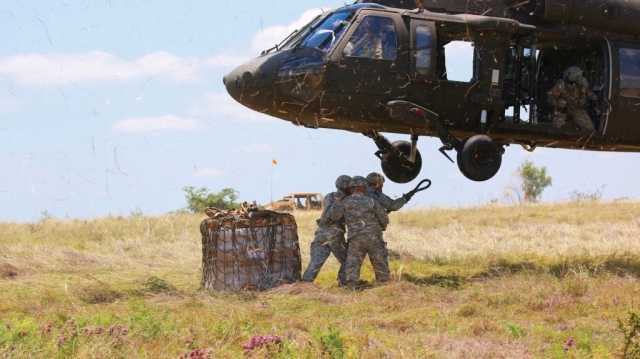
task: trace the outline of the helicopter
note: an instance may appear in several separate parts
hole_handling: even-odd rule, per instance
[[[234,69],[222,78],[228,93],[239,103],[251,109],[304,127],[344,130],[363,134],[374,141],[384,174],[395,183],[407,183],[416,178],[422,169],[422,157],[416,146],[420,136],[438,137],[442,142],[441,153],[453,163],[448,151],[455,151],[458,168],[464,176],[473,181],[486,181],[498,173],[506,147],[517,144],[530,153],[538,147],[607,151],[640,152],[640,10],[640,0],[479,0],[359,0],[352,4],[323,13],[256,58]],[[554,126],[553,119],[557,109],[548,102],[547,93],[571,66],[580,68],[582,79],[596,97],[583,106],[592,124],[592,130],[578,128],[569,121],[562,127]],[[451,61],[456,59],[456,48],[468,48],[472,55],[464,65],[469,69],[467,77],[453,76]],[[382,133],[407,134],[409,139],[391,142]],[[372,34],[376,37],[363,45],[356,42]]]

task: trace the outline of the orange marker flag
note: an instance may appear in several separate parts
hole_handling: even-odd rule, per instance
[[[279,163],[274,159],[272,157],[272,164],[276,165]]]

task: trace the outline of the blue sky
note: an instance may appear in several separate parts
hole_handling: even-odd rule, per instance
[[[342,131],[305,129],[251,111],[234,102],[225,91],[221,76],[278,42],[322,9],[341,7],[344,1],[274,1],[49,1],[5,0],[0,4],[0,196],[0,221],[35,221],[47,216],[62,218],[88,218],[139,213],[158,215],[186,207],[184,186],[208,187],[213,193],[230,186],[240,192],[240,199],[264,204],[291,191],[332,191],[335,178],[341,174],[364,175],[380,169],[373,142],[361,135]],[[420,178],[431,178],[432,188],[415,196],[410,206],[462,206],[483,204],[495,199],[504,200],[504,187],[515,183],[513,173],[526,158],[540,166],[546,166],[555,183],[542,194],[545,201],[567,200],[571,191],[590,193],[604,187],[604,199],[640,197],[640,187],[636,184],[638,154],[539,149],[530,154],[517,146],[508,147],[499,174],[487,182],[477,183],[467,180],[438,151],[440,141],[423,137],[418,144],[423,158],[423,171],[414,183],[400,185],[388,182],[384,190],[394,198],[411,189]],[[393,140],[409,136],[387,135]]]

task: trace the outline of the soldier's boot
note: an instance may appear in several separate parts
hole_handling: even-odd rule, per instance
[[[348,289],[353,290],[357,290],[359,287],[359,280],[347,280],[345,287]]]

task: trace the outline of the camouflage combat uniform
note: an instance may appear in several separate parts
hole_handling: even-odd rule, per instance
[[[400,209],[407,203],[407,199],[405,197],[401,197],[394,200],[382,192],[377,190],[372,187],[367,187],[365,192],[369,196],[374,199],[378,201],[383,208],[389,213]],[[382,242],[384,258],[383,259],[386,267],[388,268],[388,251],[385,244],[387,244],[381,236],[380,238]],[[376,280],[379,280],[377,271],[376,273]]]
[[[348,247],[346,265],[346,279],[348,288],[355,288],[359,282],[361,268],[364,258],[368,254],[376,275],[376,279],[380,281],[390,281],[390,272],[388,266],[384,260],[384,254],[385,250],[382,239],[382,232],[386,227],[389,221],[387,212],[378,202],[364,193],[355,193],[334,205],[327,213],[332,220],[339,220],[344,219],[348,230]]]
[[[328,217],[327,213],[336,201],[335,197],[345,197],[345,193],[339,190],[325,196],[323,201],[324,209],[318,222],[318,228],[315,233],[315,236],[310,248],[310,262],[301,280],[304,282],[313,282],[328,257],[332,252],[340,264],[338,275],[339,284],[346,285],[345,268],[345,264],[347,256],[347,248],[345,238],[345,224],[344,220],[333,221]]]
[[[377,200],[388,213],[394,211],[401,209],[407,202],[406,198],[402,197],[398,198],[394,200],[382,192],[378,191],[372,187],[366,187],[365,193],[369,196]]]
[[[587,98],[594,101],[597,101],[597,96],[590,90],[588,81],[583,78],[574,84],[562,80],[558,80],[552,89],[547,92],[547,99],[550,104],[555,107],[553,122],[553,127],[560,128],[564,126],[567,118],[571,119],[582,129],[593,131],[594,126],[585,108]]]

